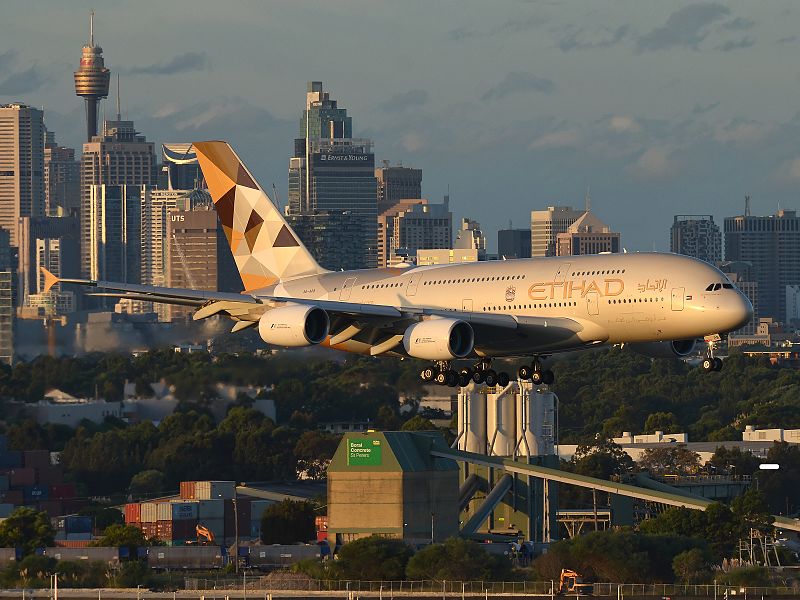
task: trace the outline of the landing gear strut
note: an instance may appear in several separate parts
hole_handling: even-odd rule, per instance
[[[553,372],[548,369],[542,369],[540,358],[541,357],[535,356],[531,366],[524,365],[518,369],[518,374],[519,378],[525,380],[531,380],[534,385],[551,385],[555,380]]]
[[[707,347],[706,357],[703,359],[701,367],[704,372],[708,373],[716,371],[721,371],[722,367],[722,361],[719,357],[715,357],[714,354],[716,348],[716,344],[719,339],[719,336],[714,336],[706,339]]]
[[[473,368],[466,367],[458,371],[453,370],[448,361],[438,361],[433,365],[424,368],[420,374],[420,378],[426,383],[431,382],[452,387],[465,387],[472,383],[504,387],[510,383],[510,376],[504,372],[498,373],[491,368],[491,359],[482,359]]]

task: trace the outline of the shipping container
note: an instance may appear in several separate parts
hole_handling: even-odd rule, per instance
[[[180,483],[180,488],[179,494],[182,499],[189,500],[193,500],[198,499],[196,492],[196,481],[185,481]]]
[[[61,540],[57,539],[53,542],[55,547],[64,548],[87,548],[91,542],[91,539],[83,540]]]
[[[72,561],[86,561],[93,562],[97,561],[106,562],[110,564],[117,564],[119,561],[119,549],[115,547],[88,547],[84,548],[45,548],[44,552],[45,556],[50,556],[57,560]]]
[[[0,453],[0,468],[9,469],[21,468],[23,465],[22,451],[7,450]]]
[[[8,503],[16,505],[22,505],[24,501],[23,494],[22,490],[18,489],[12,489],[5,492],[0,493],[2,496],[2,500],[4,503]]]
[[[235,495],[235,481],[197,481],[195,484],[195,497],[202,500],[219,499],[232,499]]]
[[[173,532],[173,522],[170,520],[160,520],[156,522],[156,537],[161,540],[168,541],[172,540]]]
[[[199,512],[198,501],[190,502],[181,501],[179,502],[174,502],[170,503],[171,515],[172,520],[192,520],[197,521]]]
[[[197,520],[175,520],[171,522],[173,527],[172,536],[172,540],[177,541],[196,540],[197,536],[196,531]]]
[[[60,466],[48,466],[36,469],[37,475],[37,482],[41,485],[51,485],[63,483],[63,468]]]
[[[71,483],[59,483],[55,484],[50,484],[49,489],[50,499],[56,499],[60,500],[69,499],[74,499],[76,494],[75,491],[75,485]]]
[[[93,528],[93,518],[89,516],[69,516],[64,518],[64,529],[68,534],[75,533],[79,533],[83,534],[92,532]]]
[[[47,513],[48,517],[53,518],[63,515],[63,506],[61,501],[57,500],[48,500],[46,501],[41,501],[37,503],[38,510],[43,511]]]
[[[21,468],[15,468],[8,471],[9,481],[10,487],[15,488],[19,488],[25,486],[33,486],[36,482],[35,470],[32,468]]]
[[[253,500],[251,503],[251,521],[260,521],[262,517],[264,512],[270,505],[274,504],[274,502],[269,500]]]
[[[23,487],[23,497],[26,502],[33,502],[47,500],[49,496],[49,488],[47,487],[35,485],[28,485]]]
[[[171,520],[172,515],[170,503],[158,503],[157,506],[157,521],[164,521]]]
[[[299,545],[286,545],[250,546],[250,565],[254,567],[260,567],[264,568],[278,566],[287,566],[308,558],[315,558],[320,556],[320,548],[315,544]]]
[[[224,557],[219,546],[177,546],[173,547],[148,547],[148,565],[154,569],[218,569],[224,566]]]
[[[0,506],[0,518],[7,518],[16,507],[12,504],[6,503],[2,503]]]
[[[327,542],[328,537],[328,533],[327,530],[320,530],[318,531],[317,532],[317,542]]]
[[[152,539],[157,537],[157,526],[156,522],[143,522],[140,523],[143,534],[146,539]]]
[[[51,466],[49,450],[27,450],[23,452],[23,464],[25,468],[41,469],[45,469]]]
[[[261,525],[260,521],[251,521],[250,526],[250,536],[252,540],[256,541],[260,540],[261,530]]]
[[[22,559],[22,549],[20,548],[17,549],[13,548],[0,548],[0,567],[4,567],[11,563]]]
[[[198,517],[201,521],[205,519],[224,519],[225,513],[225,504],[223,500],[200,500],[198,503]]]
[[[321,516],[315,516],[315,525],[317,531],[327,531],[328,527],[328,515],[323,515]]]
[[[90,533],[69,533],[65,536],[67,541],[90,541],[93,539],[93,535]]]
[[[146,523],[155,523],[158,519],[158,503],[150,502],[142,502],[141,505],[141,522]]]
[[[129,503],[125,505],[125,522],[129,524],[141,523],[141,503]]]
[[[8,475],[0,475],[0,492],[8,491],[10,487]]]

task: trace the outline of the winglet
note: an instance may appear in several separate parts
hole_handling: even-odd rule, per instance
[[[59,278],[54,275],[50,272],[44,267],[39,267],[44,276],[44,291],[46,292],[50,290],[53,286],[59,283]]]

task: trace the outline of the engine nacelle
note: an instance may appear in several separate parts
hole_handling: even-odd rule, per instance
[[[659,342],[648,342],[627,344],[631,349],[640,354],[653,358],[683,358],[689,356],[694,352],[696,345],[696,339],[689,339],[687,340],[678,340]]]
[[[298,304],[291,304],[286,306],[268,310],[262,315],[259,321],[258,330],[261,338],[267,343],[279,346],[292,347],[299,347],[319,344],[326,339],[329,331],[329,318],[326,311],[318,307]]]
[[[472,351],[474,344],[474,333],[472,328],[467,322],[449,318],[435,318],[409,326],[405,331],[403,341],[406,352],[412,357],[429,360],[448,360],[467,357]]]

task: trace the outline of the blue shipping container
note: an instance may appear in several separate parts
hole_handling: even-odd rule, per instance
[[[0,475],[0,491],[8,491],[9,489],[9,479],[7,475]]]
[[[5,435],[0,435],[0,452],[5,452],[7,449],[7,436]]]
[[[2,503],[0,506],[0,518],[8,518],[15,508],[14,504]]]
[[[0,468],[6,469],[21,468],[23,461],[23,456],[21,451],[4,450],[6,451],[0,451]]]
[[[38,501],[47,500],[49,495],[49,491],[48,487],[44,486],[24,486],[23,489],[23,497],[25,501]]]
[[[67,516],[64,521],[64,529],[69,534],[91,534],[93,529],[93,518],[86,516]]]
[[[198,520],[198,510],[199,502],[173,502],[171,505],[172,520]]]

